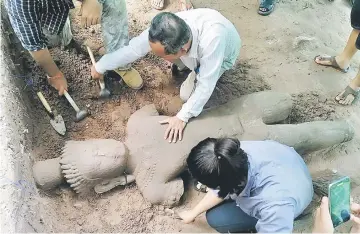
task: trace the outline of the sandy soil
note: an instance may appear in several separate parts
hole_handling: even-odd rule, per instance
[[[219,104],[240,95],[267,89],[292,93],[294,100],[294,108],[287,122],[296,123],[317,120],[349,119],[358,130],[360,126],[360,114],[359,101],[351,107],[340,107],[332,99],[349,81],[356,73],[359,66],[359,57],[354,58],[351,71],[346,75],[327,68],[316,66],[313,61],[313,57],[320,53],[334,54],[340,51],[344,45],[350,30],[349,17],[350,9],[346,1],[336,1],[331,3],[325,0],[310,1],[282,0],[278,2],[275,12],[270,17],[262,17],[256,14],[257,5],[256,1],[215,0],[193,0],[195,8],[206,7],[217,9],[234,23],[241,35],[243,42],[239,63],[234,70],[226,73],[220,82],[219,88],[213,96],[214,103]],[[32,65],[32,88],[43,90],[45,96],[53,107],[64,117],[68,131],[65,137],[58,136],[50,126],[40,103],[36,104],[36,113],[39,123],[34,130],[36,138],[33,145],[33,152],[36,156],[35,161],[58,157],[65,141],[70,139],[109,138],[125,140],[125,124],[131,114],[146,104],[155,103],[161,114],[174,115],[182,105],[179,99],[179,85],[171,77],[170,64],[150,54],[134,64],[145,80],[145,85],[142,90],[134,91],[115,80],[110,81],[115,92],[110,100],[97,100],[98,85],[90,78],[90,59],[86,56],[76,54],[74,50],[66,51],[54,47],[51,52],[60,63],[61,68],[68,80],[71,95],[81,108],[87,108],[92,114],[79,124],[74,122],[75,113],[64,98],[59,98],[56,92],[45,83],[43,74],[38,67]],[[135,185],[124,188],[117,188],[107,194],[79,197],[65,186],[50,193],[40,192],[42,202],[46,208],[45,214],[53,218],[56,224],[48,231],[61,232],[79,231],[84,232],[214,232],[207,225],[203,216],[190,225],[184,225],[178,220],[171,218],[171,211],[160,206],[152,206],[144,200]],[[312,172],[325,168],[335,169],[352,177],[354,188],[353,198],[359,199],[360,176],[357,172],[360,167],[360,137],[358,133],[352,142],[308,155],[305,158]],[[137,34],[148,25],[150,20],[158,12],[151,9],[148,1],[128,1],[130,32],[132,36]],[[101,38],[99,25],[86,30],[80,29],[77,24],[76,12],[73,12],[73,25],[75,38],[80,41],[90,37],[96,41]],[[184,197],[182,205],[174,210],[189,208],[201,199],[202,195],[189,188]],[[297,231],[308,231],[308,220],[298,222]],[[177,11],[177,1],[172,0],[167,10]]]

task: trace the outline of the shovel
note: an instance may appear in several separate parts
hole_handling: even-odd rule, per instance
[[[49,115],[50,119],[50,123],[51,125],[55,130],[57,132],[61,135],[65,135],[66,131],[66,129],[64,121],[61,115],[57,115],[56,117],[52,111],[50,106],[41,92],[40,91],[36,93],[45,108],[48,115]]]
[[[109,90],[107,88],[106,90],[105,84],[103,80],[99,79],[100,90],[99,95],[102,98],[108,98],[111,94]],[[93,54],[89,46],[85,46],[87,47],[87,50],[91,59],[92,65],[94,65],[95,67],[96,62]]]

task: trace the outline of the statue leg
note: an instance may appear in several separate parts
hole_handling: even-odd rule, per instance
[[[233,113],[237,112],[241,120],[246,124],[246,122],[252,122],[255,120],[262,120],[266,124],[272,124],[277,123],[286,119],[289,115],[292,107],[292,103],[291,96],[288,94],[269,91],[264,91],[242,96],[241,98],[233,100],[218,109],[226,108],[227,112]]]
[[[176,205],[179,201],[184,192],[184,186],[183,182],[181,178],[175,178],[179,175],[173,169],[171,174],[169,173],[165,165],[158,165],[157,160],[151,157],[147,159],[144,158],[140,161],[139,161],[135,171],[136,182],[139,189],[142,193],[145,199],[154,204],[159,204],[167,206],[172,206]],[[174,175],[170,178],[170,174]],[[173,163],[176,165],[176,162]]]
[[[269,133],[267,139],[271,139],[292,147],[300,154],[303,154],[329,147],[338,144],[349,141],[353,138],[354,134],[354,130],[350,124],[346,121],[317,121],[315,122],[311,122],[293,125],[278,125],[268,126]]]
[[[153,204],[160,204],[168,207],[172,207],[178,204],[180,199],[184,192],[184,186],[183,181],[181,178],[177,178],[173,180],[166,183],[158,183],[154,182],[149,184],[145,187],[139,188],[143,195],[146,200]]]

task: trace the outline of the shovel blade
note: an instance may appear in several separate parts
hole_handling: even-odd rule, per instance
[[[61,115],[56,115],[54,119],[50,119],[50,123],[55,130],[56,131],[61,135],[65,135],[66,131],[66,129],[64,121]]]

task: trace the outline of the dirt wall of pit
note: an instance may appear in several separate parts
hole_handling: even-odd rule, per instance
[[[47,217],[42,217],[42,204],[34,182],[31,170],[32,160],[31,150],[33,135],[36,124],[30,110],[33,106],[33,102],[24,90],[25,84],[24,74],[27,54],[22,51],[21,45],[14,34],[10,26],[8,18],[4,9],[3,4],[1,4],[1,53],[0,104],[0,180],[0,233],[27,232],[39,232],[51,229],[45,229],[44,220]]]

